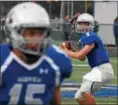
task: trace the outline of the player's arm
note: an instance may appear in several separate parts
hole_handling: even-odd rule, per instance
[[[61,103],[61,95],[60,86],[56,86],[53,90],[52,103],[52,105],[60,105]]]
[[[65,48],[66,53],[71,57],[76,59],[83,60],[85,59],[87,54],[95,47],[94,42],[93,44],[85,45],[81,50],[74,52],[71,51]]]

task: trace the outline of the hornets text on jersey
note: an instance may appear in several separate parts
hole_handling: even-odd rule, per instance
[[[51,45],[48,49],[47,51],[36,63],[29,65],[20,60],[10,49],[10,46],[6,44],[6,45],[1,44],[0,47],[1,52],[0,57],[0,64],[2,76],[2,87],[0,87],[0,105],[9,105],[7,104],[16,105],[14,104],[21,105],[34,105],[32,104],[38,105],[42,104],[45,105],[49,105],[50,95],[51,97],[52,90],[54,87],[59,85],[64,79],[65,78],[70,76],[72,71],[72,66],[70,58],[62,51],[54,45]]]

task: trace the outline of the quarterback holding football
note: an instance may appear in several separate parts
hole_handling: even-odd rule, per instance
[[[80,35],[80,37],[78,40],[78,46],[81,46],[81,49],[76,51],[72,51],[68,46],[67,42],[60,44],[61,49],[62,49],[71,57],[75,59],[84,60],[86,57],[88,60],[88,62],[91,68],[91,71],[85,75],[83,77],[81,86],[76,93],[75,96],[76,101],[80,104],[78,105],[96,105],[96,101],[94,96],[93,95],[94,92],[98,90],[105,84],[109,83],[112,79],[114,75],[114,72],[111,64],[109,58],[108,54],[106,50],[102,41],[97,33],[93,31],[94,25],[94,20],[93,16],[87,13],[83,13],[77,18],[76,23],[76,29],[75,29],[78,35]]]

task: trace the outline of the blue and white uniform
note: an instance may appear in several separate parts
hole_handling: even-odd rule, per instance
[[[78,46],[85,47],[83,46],[93,44],[96,46],[91,50],[93,51],[91,51],[87,54],[88,62],[92,70],[90,72],[83,76],[83,81],[80,89],[76,92],[75,97],[76,98],[80,97],[82,91],[83,92],[87,92],[97,90],[103,85],[110,82],[114,74],[112,66],[110,63],[110,62],[107,51],[106,50],[104,47],[104,46],[101,39],[100,38],[96,33],[92,32],[86,32],[88,33],[83,33],[80,38],[78,42]],[[100,83],[98,84],[96,86],[96,83]]]
[[[95,46],[95,47],[87,56],[90,67],[92,68],[96,66],[98,66],[105,63],[109,63],[110,62],[109,59],[108,54],[105,48],[104,47],[104,46],[101,39],[100,38],[96,33],[92,32],[88,32],[88,33],[83,34],[80,39],[79,41],[79,45],[84,47],[86,45],[93,44],[94,42]]]
[[[45,55],[42,56],[36,63],[29,65],[20,60],[12,51],[11,53],[10,46],[8,45],[2,45],[1,43],[0,48],[1,52],[0,57],[0,64],[2,76],[2,87],[0,87],[0,105],[6,105],[10,104],[15,105],[15,104],[20,105],[26,105],[31,104],[29,105],[37,104],[37,105],[41,104],[45,105],[49,105],[50,98],[53,88],[57,86],[66,78],[70,77],[72,70],[72,66],[70,58],[62,51],[57,48],[56,46],[52,45],[49,47]]]

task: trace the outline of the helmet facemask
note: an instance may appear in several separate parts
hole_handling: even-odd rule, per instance
[[[93,31],[93,23],[84,21],[80,21],[82,22],[77,22],[76,25],[75,29],[76,27],[76,32],[79,33],[86,33],[92,31]]]
[[[12,32],[10,36],[11,36],[10,38],[12,47],[16,49],[19,49],[20,51],[25,53],[28,54],[34,55],[41,56],[51,43],[51,40],[48,36],[48,29],[44,28],[39,28],[35,27],[37,28],[32,27],[34,28],[30,27],[26,28],[24,27],[20,27],[16,29],[9,32]],[[25,31],[27,30],[37,30],[37,31],[39,30],[41,34],[40,37],[36,37],[34,36],[30,37],[26,35],[25,37]],[[32,32],[34,31],[29,31]],[[31,32],[30,34],[32,34]]]

